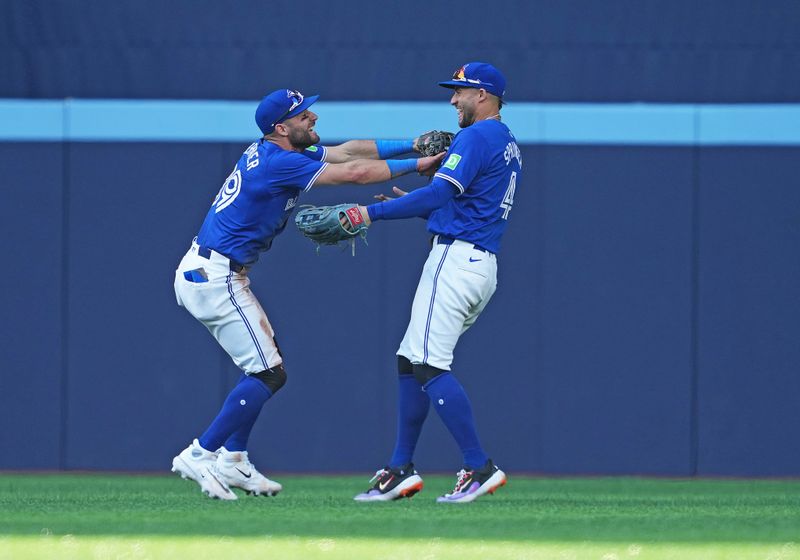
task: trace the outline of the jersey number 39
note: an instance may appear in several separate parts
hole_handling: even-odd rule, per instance
[[[503,210],[502,218],[507,220],[510,212],[512,208],[514,202],[514,198],[516,183],[516,171],[511,173],[510,181],[500,206]]]
[[[232,203],[240,193],[242,180],[241,172],[237,167],[226,180],[211,206],[216,206],[215,213],[218,213]]]

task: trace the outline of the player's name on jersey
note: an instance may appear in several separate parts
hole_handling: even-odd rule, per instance
[[[517,159],[520,167],[522,167],[522,158],[520,150],[516,142],[512,142],[514,141],[508,143],[504,151],[504,158],[508,166],[512,159]]]

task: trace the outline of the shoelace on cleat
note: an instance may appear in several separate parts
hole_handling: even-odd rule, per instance
[[[383,468],[378,470],[375,474],[369,481],[370,484],[374,482],[384,476],[388,474],[389,474],[389,470],[385,468]]]
[[[230,488],[225,479],[223,475],[215,464],[214,464],[207,467],[210,473],[216,482],[226,490],[230,491]]]
[[[474,471],[469,471],[462,469],[457,473],[458,479],[455,487],[453,492],[454,494],[463,491],[465,483],[471,480],[473,475]]]
[[[237,462],[234,466],[239,470],[239,465],[248,472],[252,475],[263,476],[256,468],[254,464],[246,457],[242,460]]]
[[[248,459],[242,462],[249,468],[249,472],[254,476],[257,478],[267,478],[258,471],[255,465]]]

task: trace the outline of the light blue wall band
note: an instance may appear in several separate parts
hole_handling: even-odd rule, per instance
[[[511,128],[520,144],[587,144],[708,146],[721,145],[800,145],[800,104],[744,104],[740,105],[509,103],[502,111],[503,119]],[[225,101],[129,100],[89,100],[85,99],[43,100],[0,99],[0,141],[68,141],[248,142],[260,135],[253,119],[256,102]],[[430,129],[457,130],[455,110],[445,102],[329,102],[319,101],[312,108],[320,117],[316,129],[325,144],[355,138],[395,139],[412,138]]]

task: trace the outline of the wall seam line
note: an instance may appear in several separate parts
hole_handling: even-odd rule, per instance
[[[699,211],[699,192],[700,188],[699,175],[701,111],[701,107],[694,105],[694,144],[692,148],[692,164],[691,225],[691,269],[690,340],[690,447],[689,453],[690,465],[690,474],[694,477],[698,476],[699,464],[699,348],[699,227],[700,220]]]

